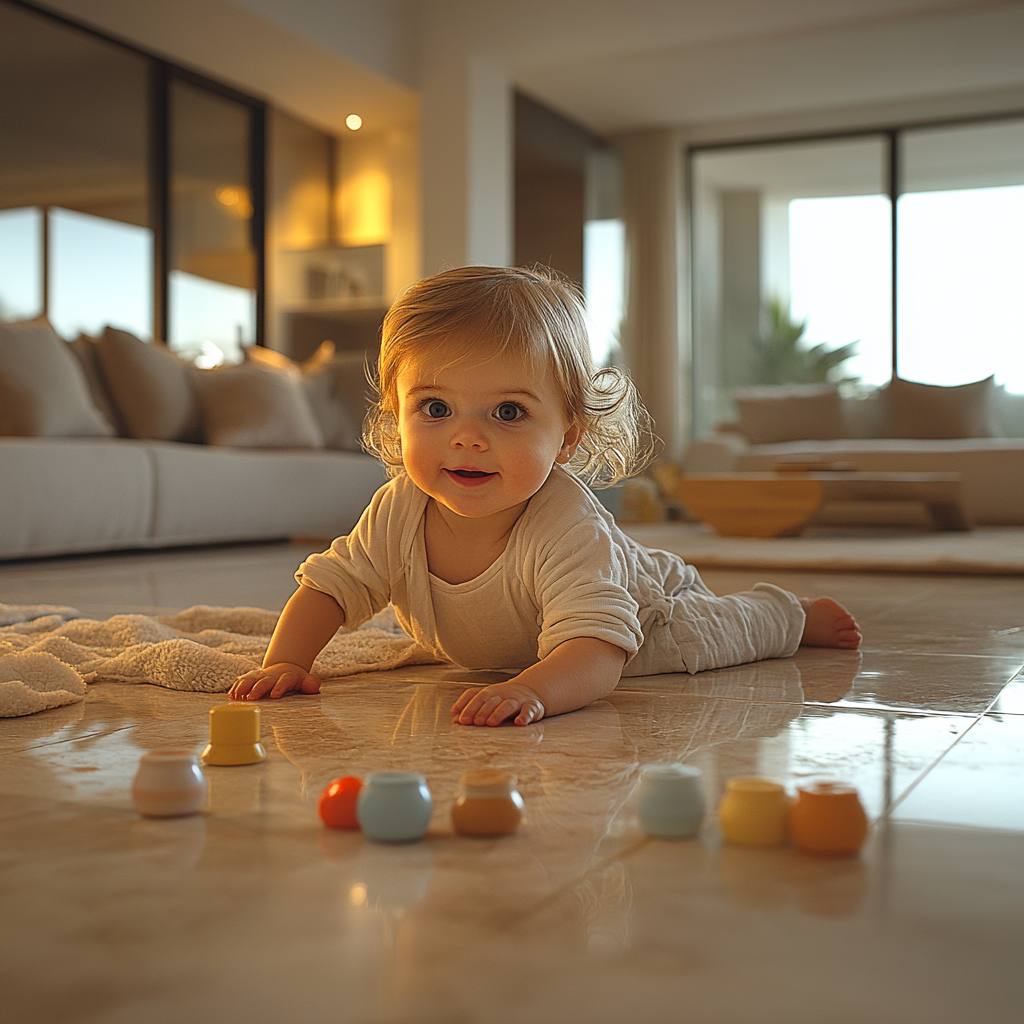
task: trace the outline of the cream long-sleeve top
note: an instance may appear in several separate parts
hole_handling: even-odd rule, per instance
[[[616,645],[627,653],[624,675],[696,671],[792,654],[799,645],[805,613],[793,595],[769,584],[758,584],[752,592],[719,598],[711,593],[691,566],[672,553],[644,548],[624,534],[586,486],[557,464],[513,527],[504,553],[474,580],[452,585],[429,573],[423,524],[429,498],[404,473],[379,489],[350,535],[337,538],[326,552],[309,556],[295,575],[299,583],[333,596],[345,612],[346,627],[355,628],[391,603],[404,630],[434,658],[472,669],[522,669],[541,660],[565,640],[590,636]]]

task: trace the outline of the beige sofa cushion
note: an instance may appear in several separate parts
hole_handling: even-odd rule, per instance
[[[945,439],[993,437],[997,432],[993,422],[994,381],[992,377],[965,385],[944,387],[913,382],[894,377],[881,391],[886,423],[884,436],[897,439]]]
[[[800,440],[824,440],[842,438],[845,432],[842,402],[836,385],[787,385],[745,388],[732,391],[731,396],[737,408],[742,433],[751,444],[766,444]]]
[[[17,323],[0,323],[0,434],[10,436],[35,436],[46,437],[79,436],[110,437],[115,431],[92,402],[84,371],[64,340],[60,338],[44,318]]]
[[[252,448],[323,448],[323,437],[313,417],[299,372],[289,370],[276,370],[253,362],[242,365],[195,371],[195,381],[202,417],[205,440],[208,444]]]
[[[200,416],[193,383],[191,366],[159,342],[146,343],[127,332],[107,327],[97,342],[98,361],[109,391],[129,436],[133,438],[197,442],[201,440]]]
[[[92,400],[104,417],[111,425],[118,436],[127,437],[127,432],[107,388],[99,362],[96,344],[97,339],[85,334],[81,334],[69,344],[69,348],[79,361],[85,374]]]

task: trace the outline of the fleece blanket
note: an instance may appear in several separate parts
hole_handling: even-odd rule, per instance
[[[88,682],[150,683],[172,689],[214,693],[227,691],[238,676],[260,666],[279,614],[258,608],[194,606],[174,616],[117,615],[105,620],[89,620],[73,608],[54,606],[13,606],[0,604],[0,717],[16,717],[84,700]],[[330,641],[311,668],[321,679],[437,662],[414,643],[400,628],[390,607],[355,631],[341,632]]]

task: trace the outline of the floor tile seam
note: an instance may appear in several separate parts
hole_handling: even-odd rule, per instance
[[[895,650],[887,648],[860,647],[862,654],[893,656],[936,657],[972,659],[1003,660],[1013,661],[1024,668],[1024,654],[1013,653],[1007,654],[994,653],[990,654],[982,654],[963,652],[926,651],[907,649]],[[1015,671],[1019,672],[1020,668]]]
[[[902,708],[878,705],[841,705],[836,703],[807,701],[796,702],[792,701],[771,701],[737,697],[694,694],[686,695],[708,701],[725,701],[762,707],[788,707],[803,708],[808,707],[830,709],[843,712],[880,714],[896,714],[908,716],[931,717],[955,717],[976,719],[986,712],[961,711],[940,709]]]
[[[985,715],[989,715],[1005,689],[1016,680],[1024,676],[1024,669],[1020,669],[1010,677],[999,691],[994,697],[983,713]],[[1024,712],[1005,712],[1005,714],[1024,714]]]
[[[900,826],[914,825],[951,830],[1011,837],[1024,841],[1024,830],[1018,829],[1001,828],[960,822],[954,822],[923,818],[909,818],[892,819],[892,824]]]
[[[168,723],[191,717],[191,713],[166,717],[152,718],[104,731],[59,739],[44,738],[40,741],[6,751],[0,749],[0,758],[5,754],[29,751],[52,746],[56,747],[69,743],[77,743],[115,736],[121,733],[144,726],[156,723]],[[197,746],[205,741],[199,739]]]
[[[945,709],[906,708],[887,705],[873,704],[841,704],[837,702],[827,702],[805,701],[803,706],[861,713],[897,714],[906,716],[935,717],[976,718],[984,715],[986,711],[972,711]]]
[[[881,817],[892,817],[893,812],[916,790],[928,776],[970,733],[985,716],[980,714],[969,726],[918,775],[888,807],[883,809]]]

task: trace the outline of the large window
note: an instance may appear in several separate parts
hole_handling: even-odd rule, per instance
[[[729,391],[742,385],[840,380],[880,386],[893,374],[930,384],[962,384],[991,375],[1009,391],[1024,391],[1024,177],[1024,119],[903,129],[833,138],[692,149],[690,171],[693,256],[694,428],[698,435],[733,417]],[[845,359],[827,355],[843,347]]]
[[[38,14],[6,3],[0,5],[0,315],[10,318],[48,314],[58,331],[68,337],[112,323],[149,338],[153,329],[153,239],[149,195],[147,113],[148,61],[139,55]]]
[[[17,319],[45,314],[64,337],[98,332],[109,323],[146,339],[157,338],[207,364],[240,357],[240,346],[262,341],[264,109],[262,103],[21,4],[0,0],[0,318]]]

